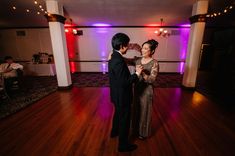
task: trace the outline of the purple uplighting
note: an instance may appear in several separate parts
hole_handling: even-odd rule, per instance
[[[172,101],[171,99],[172,103],[169,105],[171,105],[170,114],[173,119],[176,119],[178,117],[180,106],[179,107],[181,97],[182,95],[182,90],[179,88],[177,88],[172,95]]]
[[[93,38],[96,39],[97,48],[96,48],[98,56],[98,58],[102,60],[102,62],[100,62],[98,66],[99,66],[99,70],[104,74],[106,73],[108,69],[107,68],[107,63],[106,61],[108,57],[108,53],[109,54],[111,49],[110,48],[110,47],[106,45],[110,45],[110,37],[109,33],[110,29],[108,28],[96,27],[98,28],[93,28],[92,30]]]
[[[110,27],[112,25],[105,23],[95,23],[91,26],[100,27]]]
[[[183,74],[184,68],[184,62],[181,62],[180,65],[180,73]]]
[[[104,75],[106,71],[106,63],[104,61],[102,64],[102,71]]]
[[[110,105],[110,102],[105,99],[107,98],[101,98],[99,104],[98,110],[99,116],[100,117],[103,119],[110,119],[110,116],[111,118],[113,111],[113,107],[111,103]],[[100,92],[101,92],[103,97],[108,97],[110,96],[109,89],[110,88],[102,88]]]
[[[180,27],[186,27],[184,28],[191,27],[191,25],[189,24],[181,24]]]
[[[180,29],[181,33],[181,39],[182,45],[181,43],[180,58],[181,60],[184,61],[186,60],[186,56],[188,43],[190,28],[182,28]],[[181,74],[183,74],[184,70],[184,66],[185,62],[182,62],[180,64],[180,69],[179,69]]]
[[[103,61],[102,64],[102,73],[105,74],[107,70],[106,67],[107,67],[107,63],[106,62],[107,58],[105,58],[105,53],[106,52],[102,52],[102,57],[103,57],[102,60]],[[103,56],[103,55],[104,55],[104,56]]]
[[[101,27],[99,28],[95,28],[98,30],[95,32],[100,33],[108,33],[108,32],[107,28],[103,28]]]

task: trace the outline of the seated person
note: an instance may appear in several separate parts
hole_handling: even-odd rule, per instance
[[[4,60],[5,60],[5,63],[1,64],[0,67],[0,74],[1,72],[3,76],[5,81],[5,87],[7,91],[10,91],[12,86],[15,81],[17,81],[18,76],[18,72],[17,72],[18,70],[21,71],[23,70],[23,66],[18,63],[16,63],[14,62],[12,57],[10,56],[6,56]]]

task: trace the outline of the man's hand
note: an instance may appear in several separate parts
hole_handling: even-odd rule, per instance
[[[136,74],[139,76],[141,73],[143,69],[143,66],[141,65],[137,65],[136,68]]]

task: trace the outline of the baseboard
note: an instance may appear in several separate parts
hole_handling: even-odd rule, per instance
[[[59,91],[64,90],[69,90],[73,88],[73,84],[72,84],[68,86],[58,86],[58,89]]]
[[[169,75],[170,74],[174,74],[183,75],[183,73],[177,72],[159,72],[159,74],[163,74],[161,75],[168,74]]]
[[[99,74],[104,72],[75,72],[71,74],[75,74],[86,73],[89,74]],[[105,72],[105,73],[109,73],[107,72]]]
[[[179,75],[184,75],[182,73],[178,72],[159,72],[159,74],[164,75],[165,74],[169,74],[167,75],[171,74],[175,74],[174,75],[178,74]],[[93,73],[97,74],[102,73],[104,72],[87,72],[83,71],[85,72],[75,72],[71,74],[87,73],[88,74]],[[108,74],[108,72],[105,72],[105,74]]]
[[[187,87],[183,85],[181,85],[181,88],[187,90],[191,91],[195,91],[196,89],[196,87]]]

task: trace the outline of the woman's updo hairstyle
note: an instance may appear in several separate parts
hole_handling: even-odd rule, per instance
[[[149,44],[150,45],[151,55],[153,55],[155,51],[155,50],[158,46],[159,43],[155,40],[153,39],[151,39],[147,41],[142,44],[142,48],[144,44]]]

